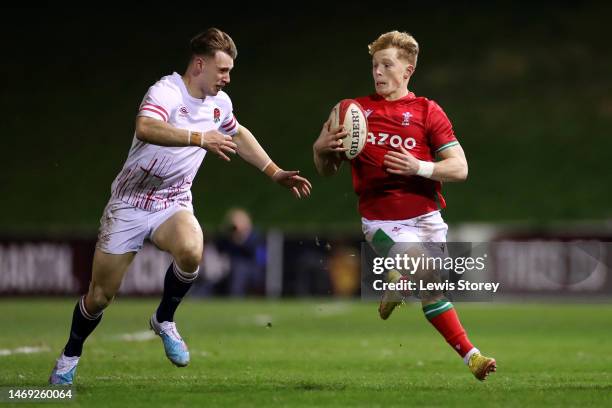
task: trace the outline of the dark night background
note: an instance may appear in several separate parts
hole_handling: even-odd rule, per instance
[[[231,34],[239,52],[228,91],[240,123],[250,128],[277,163],[288,169],[298,169],[314,183],[313,198],[299,202],[238,158],[227,165],[211,155],[204,162],[193,188],[196,214],[205,228],[215,228],[229,206],[242,206],[251,211],[257,224],[299,230],[359,229],[359,218],[347,168],[335,179],[321,179],[313,170],[311,146],[332,106],[341,99],[373,92],[367,45],[383,32],[395,29],[412,33],[422,46],[418,66],[409,86],[414,93],[434,99],[445,109],[466,152],[471,170],[467,183],[445,186],[448,222],[504,222],[538,225],[556,222],[603,221],[612,217],[609,160],[612,113],[612,61],[607,16],[612,15],[612,7],[595,3],[542,3],[538,5],[474,6],[449,3],[393,9],[371,3],[370,8],[334,9],[292,5],[295,11],[256,8],[242,9],[220,3],[199,9],[146,11],[30,9],[2,9],[2,47],[1,148],[3,160],[0,231],[94,232],[110,191],[110,184],[124,162],[132,139],[135,113],[147,88],[164,75],[185,70],[189,38],[211,25]]]

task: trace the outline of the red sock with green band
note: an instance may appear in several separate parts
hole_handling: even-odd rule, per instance
[[[453,348],[456,351],[465,359],[469,355],[477,351],[471,343],[468,338],[465,331],[460,322],[457,314],[451,302],[444,299],[433,304],[422,307],[426,318],[439,332]]]

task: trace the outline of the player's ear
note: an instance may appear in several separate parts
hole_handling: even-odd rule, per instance
[[[408,64],[406,67],[404,74],[404,79],[409,79],[412,75],[414,71],[414,67],[412,64]]]
[[[193,64],[196,69],[198,73],[203,71],[204,68],[206,63],[205,58],[202,56],[194,56]]]

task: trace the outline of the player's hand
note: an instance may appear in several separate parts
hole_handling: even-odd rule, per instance
[[[289,189],[296,198],[305,198],[309,196],[311,191],[312,187],[311,183],[305,178],[298,175],[300,171],[293,171],[279,170],[273,175],[272,179],[276,182]]]
[[[343,140],[348,134],[346,130],[342,127],[339,127],[335,129],[330,129],[331,119],[328,119],[323,125],[319,136],[313,146],[314,151],[319,155],[339,154],[345,152],[350,149],[343,147]]]
[[[384,161],[383,163],[386,168],[386,171],[390,173],[405,176],[411,176],[416,174],[419,168],[419,161],[400,144],[400,152],[394,151],[389,151],[384,157]]]
[[[223,134],[215,130],[211,130],[203,134],[203,140],[202,147],[207,150],[217,155],[226,161],[230,161],[228,154],[236,154],[237,145],[233,142],[231,137]]]

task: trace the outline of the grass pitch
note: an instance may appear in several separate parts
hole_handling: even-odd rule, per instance
[[[498,371],[482,384],[474,379],[461,360],[424,318],[419,305],[402,306],[388,321],[379,321],[374,303],[319,300],[301,301],[253,301],[187,300],[180,307],[176,317],[178,326],[191,351],[191,364],[185,368],[174,368],[165,357],[160,340],[148,334],[148,319],[158,301],[150,299],[133,300],[120,298],[106,311],[102,323],[86,343],[83,357],[77,371],[77,400],[62,404],[75,407],[142,406],[355,406],[609,406],[612,402],[612,305],[571,305],[457,304],[457,309],[473,343],[485,353],[498,359]],[[0,386],[44,386],[55,358],[65,343],[75,299],[0,299]],[[41,348],[39,352],[28,354],[16,350],[24,346]]]

